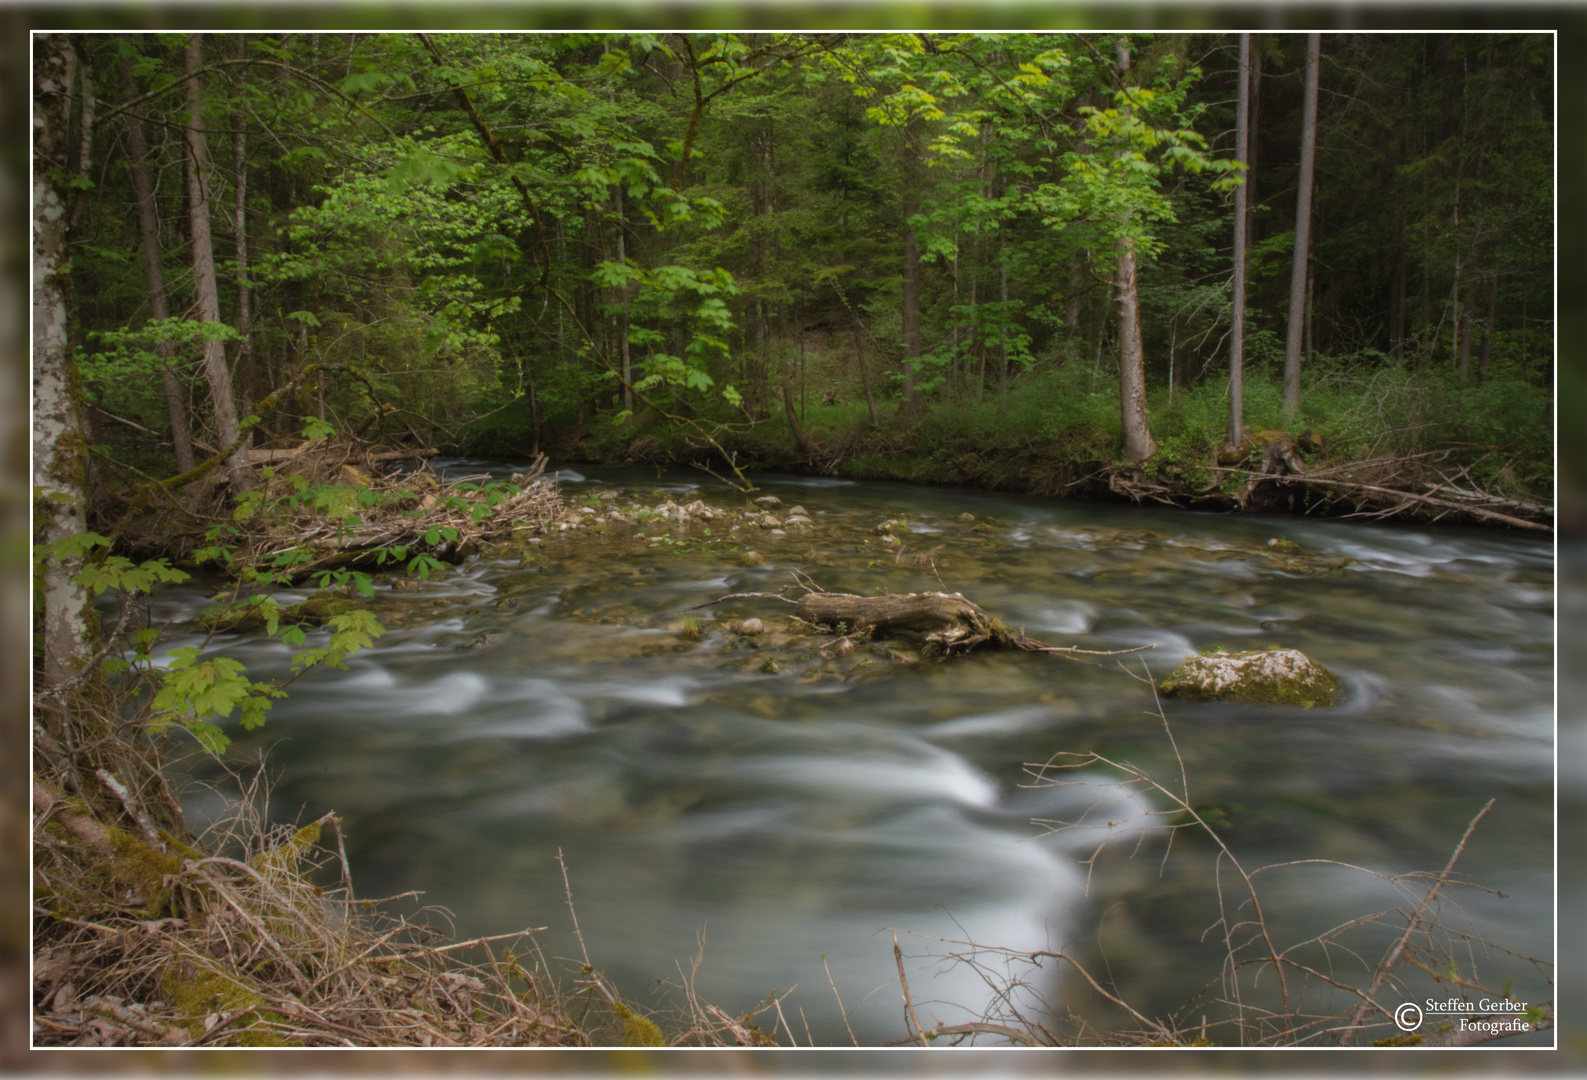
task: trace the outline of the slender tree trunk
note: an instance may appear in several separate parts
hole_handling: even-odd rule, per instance
[[[797,308],[795,332],[797,336],[800,356],[799,365],[799,414],[802,421],[806,418],[806,403],[807,399],[806,380],[806,345],[803,318],[803,308],[802,304]]]
[[[1498,274],[1494,273],[1490,280],[1490,290],[1487,316],[1483,328],[1483,337],[1479,363],[1479,378],[1486,379],[1490,372],[1491,348],[1497,325]]]
[[[1403,190],[1398,203],[1396,233],[1397,255],[1390,295],[1391,308],[1389,322],[1389,354],[1396,358],[1402,355],[1405,335],[1408,256],[1405,238],[1407,219]]]
[[[792,384],[791,365],[785,362],[781,367],[781,382],[780,393],[792,437],[800,454],[805,457],[809,458],[809,449],[800,425],[794,402],[794,393]]]
[[[163,275],[156,202],[149,168],[147,147],[141,119],[129,112],[127,122],[129,165],[137,203],[140,234],[152,321],[162,322],[170,316]],[[173,350],[168,339],[155,343],[155,353],[161,360],[161,379],[171,427],[173,447],[179,474],[191,471],[195,466],[184,389],[172,365]],[[119,75],[123,92],[130,101],[138,92],[129,59],[123,58]]]
[[[1247,251],[1258,240],[1256,212],[1259,188],[1258,164],[1259,154],[1261,67],[1261,57],[1259,51],[1249,50],[1250,70],[1247,82],[1249,97],[1247,120],[1246,160],[1248,165],[1246,187],[1246,233]]]
[[[1156,452],[1157,445],[1150,431],[1147,416],[1143,349],[1140,329],[1136,257],[1132,243],[1127,235],[1121,235],[1118,241],[1116,262],[1117,268],[1115,285],[1118,317],[1121,414],[1123,437],[1121,456],[1127,462],[1142,462]],[[1121,77],[1127,77],[1130,69],[1130,58],[1127,40],[1121,36],[1117,45],[1117,58]]]
[[[868,408],[869,419],[874,429],[880,429],[880,423],[871,383],[864,358],[863,340],[865,329],[857,314],[854,314],[854,338],[856,354],[856,363],[860,374]]]
[[[185,57],[187,119],[183,130],[186,139],[190,230],[196,302],[200,322],[217,324],[221,322],[211,231],[209,185],[213,175],[202,120],[202,85],[197,73],[202,64],[202,34],[190,34]],[[238,422],[223,342],[217,340],[204,343],[203,360],[206,378],[210,386],[217,431],[218,447],[229,447],[238,437]],[[234,492],[251,487],[251,468],[245,448],[239,447],[228,460]]]
[[[1232,448],[1240,446],[1243,436],[1243,352],[1247,230],[1248,216],[1248,189],[1251,173],[1248,167],[1245,181],[1235,191],[1233,257],[1233,277],[1231,303],[1232,323],[1230,360],[1228,445]],[[1249,161],[1250,41],[1250,34],[1240,34],[1239,86],[1238,91],[1235,161]]]
[[[633,406],[632,385],[632,359],[629,338],[629,285],[622,286],[620,320],[618,331],[623,386],[622,395],[623,410],[631,411]],[[615,197],[618,261],[626,265],[626,227],[623,185],[619,183],[615,188]]]
[[[253,410],[253,391],[256,383],[251,335],[251,292],[248,276],[248,235],[246,211],[247,187],[246,133],[248,109],[240,97],[234,117],[233,152],[235,199],[235,236],[237,303],[237,330],[240,336],[236,367],[241,415],[250,415]],[[239,34],[236,39],[238,60],[246,59],[247,54],[247,34]],[[239,66],[238,79],[246,78],[246,67]]]
[[[622,292],[619,342],[621,361],[622,395],[622,407],[625,412],[631,412],[633,407],[632,384],[632,362],[629,338],[629,286],[625,284]],[[620,182],[614,186],[614,199],[617,230],[617,250],[618,262],[626,265],[626,225],[623,184]],[[615,110],[615,91],[609,91],[608,102]],[[602,48],[603,55],[609,53],[610,45],[604,42]]]
[[[917,415],[923,405],[916,384],[916,367],[921,359],[920,266],[918,239],[912,219],[919,211],[919,119],[913,117],[905,124],[904,135],[905,174],[902,211],[904,219],[903,240],[903,291],[902,332],[904,352],[904,385],[900,411]]]
[[[77,674],[91,656],[97,634],[87,590],[70,579],[83,567],[83,556],[52,552],[47,546],[86,531],[86,445],[82,432],[82,391],[70,335],[71,309],[68,199],[59,182],[69,173],[71,89],[76,73],[72,46],[65,34],[41,34],[33,39],[33,92],[34,96],[32,206],[32,365],[34,542],[45,551],[39,595],[42,602],[42,685],[55,685]]]
[[[1080,328],[1083,312],[1083,299],[1085,284],[1085,278],[1082,265],[1078,259],[1071,265],[1069,279],[1070,293],[1066,301],[1065,318],[1067,337],[1064,354],[1064,363],[1073,363],[1078,357],[1081,344]]]
[[[1284,407],[1285,413],[1294,413],[1299,407],[1302,336],[1304,326],[1306,289],[1309,259],[1320,58],[1320,34],[1308,34],[1303,113],[1302,139],[1298,185],[1295,236],[1290,295],[1290,304],[1285,358]]]
[[[1006,244],[1006,230],[999,229],[999,247],[1000,311],[999,315],[1000,335],[1000,398],[999,407],[1000,411],[1006,410],[1007,400],[1009,367],[1008,359],[1008,287]]]
[[[1475,314],[1478,303],[1478,289],[1479,283],[1475,274],[1469,274],[1467,278],[1465,303],[1462,305],[1463,313],[1458,365],[1458,374],[1461,382],[1468,381],[1473,341],[1476,335],[1476,323]]]

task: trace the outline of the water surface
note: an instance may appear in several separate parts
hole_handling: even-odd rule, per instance
[[[802,1043],[879,1042],[904,1036],[890,928],[902,929],[917,1006],[925,1023],[971,1020],[991,999],[985,979],[968,965],[930,963],[940,938],[1027,951],[1064,948],[1101,973],[1145,1014],[1171,1015],[1218,973],[1215,861],[1207,842],[1182,834],[1168,858],[1160,837],[1139,838],[1131,821],[1165,800],[1098,786],[1117,777],[1091,769],[1078,787],[1034,786],[1025,765],[1090,751],[1139,767],[1176,790],[1181,772],[1149,686],[1195,650],[1297,647],[1341,677],[1344,699],[1331,709],[1164,703],[1193,803],[1218,827],[1245,869],[1302,859],[1337,859],[1384,875],[1439,869],[1481,805],[1497,800],[1459,861],[1464,874],[1506,895],[1464,891],[1447,914],[1520,955],[1553,958],[1553,554],[1548,542],[1492,531],[1232,516],[816,478],[761,477],[756,482],[817,522],[803,535],[693,530],[626,545],[587,533],[545,543],[543,559],[479,558],[435,581],[377,597],[389,627],[378,648],[297,683],[260,732],[234,732],[236,757],[268,753],[279,819],[343,815],[357,888],[365,896],[421,890],[469,936],[543,925],[547,955],[576,957],[556,854],[563,853],[591,959],[628,996],[654,1006],[706,941],[697,990],[735,1013],[797,984],[783,1011]],[[797,649],[766,674],[766,650],[735,644],[723,623],[755,615],[780,626],[786,607],[759,599],[688,611],[722,594],[779,590],[798,568],[832,591],[907,592],[947,587],[1038,639],[1095,650],[1156,649],[1087,665],[1049,656],[984,651],[931,665],[879,648],[829,660]],[[1402,901],[1385,881],[1363,871],[1316,863],[1258,875],[1267,916],[1287,942]],[[589,469],[561,476],[570,500],[610,490],[744,503],[708,477]],[[1538,969],[1501,953],[1463,945],[1462,964],[1527,1000],[1553,996]],[[288,650],[256,636],[216,640],[257,675],[283,671]],[[888,518],[913,552],[940,546],[937,571],[898,567],[873,528]],[[1071,977],[1054,982],[1046,964],[1031,990],[1086,1012],[1099,1006]],[[1031,819],[1071,818],[1095,804],[1095,828],[1047,836]],[[171,593],[166,614],[192,613],[198,590]],[[509,473],[510,464],[450,462],[453,471]],[[703,640],[678,633],[688,615],[706,620]],[[1302,556],[1274,557],[1269,540],[1298,542]]]

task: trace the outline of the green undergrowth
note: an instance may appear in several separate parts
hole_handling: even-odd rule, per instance
[[[1073,364],[1012,380],[1005,397],[992,384],[981,397],[938,389],[918,416],[901,411],[897,396],[878,399],[876,426],[863,398],[822,401],[820,387],[810,387],[798,412],[806,449],[798,447],[780,406],[773,404],[755,424],[722,408],[719,415],[697,414],[697,421],[721,425],[715,438],[749,469],[825,472],[853,477],[950,484],[1051,494],[1105,493],[1106,482],[1085,481],[1118,461],[1121,430],[1116,381],[1108,370]],[[1553,485],[1553,433],[1548,392],[1505,369],[1462,381],[1452,370],[1413,370],[1376,355],[1354,358],[1312,357],[1296,414],[1284,412],[1281,374],[1260,364],[1247,369],[1242,390],[1245,432],[1310,433],[1322,450],[1306,452],[1307,464],[1398,458],[1448,451],[1438,464],[1447,474],[1469,469],[1467,483],[1526,501],[1545,501]],[[1207,378],[1189,387],[1153,386],[1148,395],[1148,413],[1158,452],[1139,467],[1143,477],[1190,493],[1218,483],[1238,488],[1239,479],[1216,471],[1218,448],[1228,440],[1227,378]],[[600,420],[584,425],[577,443],[579,458],[596,462],[641,462],[663,466],[699,463],[725,473],[727,465],[702,440],[654,415],[639,414],[620,424]],[[497,427],[489,448],[505,453],[514,437]]]

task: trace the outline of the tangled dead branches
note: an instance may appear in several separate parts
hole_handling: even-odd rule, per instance
[[[263,477],[260,489],[243,495],[234,511],[212,521],[202,536],[190,530],[180,551],[160,550],[171,555],[223,559],[232,565],[276,568],[298,582],[324,570],[397,564],[421,552],[443,561],[457,562],[490,541],[547,532],[566,519],[567,512],[553,477],[543,476],[546,460],[542,454],[529,468],[503,484],[484,474],[444,480],[422,460],[410,471],[387,474],[363,458],[330,447],[309,457],[292,458],[277,472]],[[144,538],[143,549],[161,549],[158,542]]]

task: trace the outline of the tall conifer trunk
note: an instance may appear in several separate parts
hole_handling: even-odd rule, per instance
[[[1231,350],[1230,357],[1228,446],[1238,448],[1243,438],[1243,356],[1245,281],[1245,256],[1247,244],[1248,190],[1250,171],[1248,167],[1247,180],[1235,190],[1233,257],[1233,277],[1231,303]],[[1249,162],[1250,34],[1240,34],[1235,161]]]
[[[1136,257],[1133,244],[1127,235],[1120,235],[1117,246],[1115,291],[1117,304],[1119,372],[1123,439],[1121,455],[1126,462],[1142,462],[1156,453],[1157,445],[1150,431],[1147,417],[1143,349],[1140,329]],[[1127,77],[1130,69],[1130,57],[1127,39],[1120,37],[1117,46],[1117,58],[1121,77]]]
[[[256,383],[251,335],[251,292],[248,277],[248,234],[246,212],[247,184],[246,136],[247,130],[247,109],[244,100],[239,98],[233,122],[233,158],[235,178],[235,238],[237,305],[237,329],[240,336],[237,358],[240,410],[244,415],[252,413],[254,387]],[[247,35],[239,34],[237,38],[237,56],[240,61],[247,56]],[[238,79],[246,77],[246,68],[239,66]]]
[[[1299,169],[1295,235],[1285,356],[1284,410],[1291,413],[1298,409],[1300,396],[1300,374],[1306,300],[1313,186],[1320,57],[1320,34],[1308,34],[1300,163]]]
[[[127,124],[129,166],[136,198],[151,319],[157,322],[165,320],[169,315],[159,240],[157,209],[149,165],[143,123],[137,116],[129,113]],[[162,361],[161,379],[172,433],[172,440],[178,472],[185,473],[195,467],[184,390],[178,377],[171,365],[172,349],[168,339],[155,343],[155,353]],[[123,92],[129,100],[138,93],[129,58],[122,58],[120,77]]]
[[[188,204],[197,311],[200,322],[215,324],[221,323],[216,273],[213,258],[209,192],[213,175],[202,120],[203,98],[201,80],[197,74],[201,66],[202,34],[189,35],[183,72],[187,77],[186,100],[188,115],[183,129],[187,148]],[[206,340],[203,350],[204,371],[211,393],[219,447],[228,448],[238,439],[238,423],[229,371],[222,341]],[[251,487],[251,470],[245,448],[239,447],[228,460],[234,492]]]

